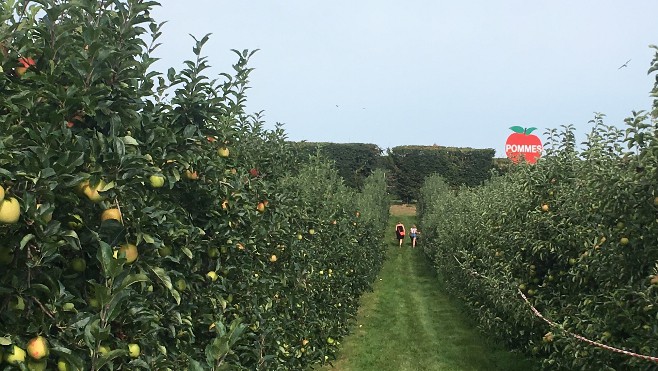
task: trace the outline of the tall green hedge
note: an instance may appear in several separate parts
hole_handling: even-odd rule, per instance
[[[418,198],[418,192],[427,176],[437,173],[443,177],[449,185],[454,186],[462,185],[471,186],[479,185],[490,177],[490,172],[493,167],[493,158],[495,151],[491,149],[458,148],[437,146],[401,146],[392,148],[388,153],[390,172],[390,180],[399,198],[407,202]]]
[[[306,158],[312,155],[318,154],[330,160],[335,162],[335,167],[347,186],[359,189],[363,187],[365,179],[377,168],[381,167],[381,162],[382,150],[376,144],[352,143],[303,142],[294,142],[293,145],[299,157]]]

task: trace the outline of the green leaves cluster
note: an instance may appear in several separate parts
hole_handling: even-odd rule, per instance
[[[104,369],[301,369],[333,357],[337,345],[327,343],[326,338],[340,339],[356,312],[358,296],[369,287],[383,259],[380,242],[386,210],[380,202],[375,209],[357,213],[367,199],[386,199],[386,186],[378,179],[366,180],[362,194],[345,187],[335,170],[318,159],[304,165],[297,160],[280,126],[266,131],[259,114],[244,113],[251,51],[235,51],[234,72],[212,80],[204,75],[209,66],[201,52],[207,36],[194,41],[193,57],[180,72],[172,68],[164,75],[151,70],[162,26],[150,18],[149,10],[158,3],[141,1],[44,0],[4,2],[0,19],[0,183],[8,195],[19,199],[22,215],[17,224],[0,224],[0,345],[5,353],[40,333],[48,339],[52,353],[43,366],[50,370],[59,360],[71,369],[99,370]],[[139,257],[130,264],[120,245],[136,245]],[[122,219],[101,220],[102,211],[119,208]],[[17,68],[19,58],[31,58],[36,62],[23,74]],[[128,344],[139,344],[142,352],[136,359],[128,356]],[[151,185],[151,176],[161,176],[166,180],[161,188]]]

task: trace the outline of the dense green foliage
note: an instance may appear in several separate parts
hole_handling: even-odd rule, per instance
[[[209,64],[200,53],[207,36],[195,42],[194,56],[181,71],[170,68],[165,76],[149,70],[160,27],[149,16],[149,9],[157,3],[134,0],[42,0],[43,8],[25,0],[0,3],[0,159],[0,260],[0,351],[8,357],[16,345],[24,350],[29,339],[42,334],[50,344],[50,355],[40,362],[30,358],[31,366],[54,370],[58,362],[72,370],[127,369],[181,370],[220,369],[301,369],[332,358],[337,346],[326,339],[340,339],[356,311],[357,299],[370,284],[384,258],[380,242],[386,210],[379,204],[366,211],[364,200],[387,199],[386,189],[379,177],[365,180],[362,195],[344,186],[336,171],[318,159],[300,164],[281,129],[265,130],[258,116],[244,113],[251,51],[238,52],[233,72],[213,80],[203,75]],[[15,222],[8,216],[15,201],[20,205],[20,217]],[[130,357],[127,350],[130,343],[141,346],[140,354]],[[100,219],[106,209],[121,214],[121,218]]]
[[[656,244],[658,237],[658,122],[641,112],[628,119],[626,132],[603,124],[601,116],[593,120],[593,128],[581,150],[577,149],[572,128],[550,133],[546,156],[535,165],[522,165],[478,188],[454,191],[438,176],[431,177],[422,188],[420,211],[426,252],[436,264],[443,279],[457,296],[465,301],[485,332],[512,346],[540,356],[546,369],[648,369],[652,362],[602,349],[576,339],[571,332],[616,348],[629,350],[654,357],[658,356],[658,248]],[[519,289],[538,310],[559,325],[550,326],[533,314],[521,297]]]
[[[451,186],[477,186],[489,178],[493,163],[494,149],[488,149],[454,148],[435,146],[402,146],[392,148],[388,154],[391,173],[391,182],[396,193],[401,200],[408,202],[418,199],[420,189],[425,179],[432,174],[440,174]]]
[[[312,155],[318,155],[323,156],[334,162],[336,168],[343,179],[346,185],[358,189],[362,188],[365,180],[374,170],[381,167],[381,155],[382,151],[376,144],[350,143],[338,143],[294,142],[293,144],[296,154],[300,159],[305,159]]]

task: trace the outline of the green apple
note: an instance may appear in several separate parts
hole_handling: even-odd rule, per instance
[[[175,285],[178,291],[184,291],[187,287],[186,281],[182,278],[179,278],[175,283]]]
[[[215,258],[219,256],[219,254],[220,250],[216,247],[209,247],[207,251],[208,256],[211,258]]]
[[[0,265],[7,265],[11,263],[13,261],[14,257],[14,250],[8,247],[0,247]]]
[[[74,258],[71,262],[71,268],[76,272],[80,273],[85,271],[86,269],[86,261],[82,258]]]
[[[47,361],[35,361],[31,359],[30,358],[27,362],[27,369],[30,371],[45,371],[47,368]]]
[[[22,297],[20,296],[16,296],[15,299],[15,301],[12,301],[13,307],[13,309],[21,311],[25,309],[25,303]]]
[[[154,188],[160,188],[164,186],[165,181],[165,177],[161,175],[151,175],[149,178],[150,185]]]
[[[91,308],[98,309],[100,308],[100,302],[95,298],[89,298],[88,300],[88,304]]]
[[[166,257],[171,255],[172,253],[172,249],[170,246],[164,245],[158,249],[159,256],[162,257]]]

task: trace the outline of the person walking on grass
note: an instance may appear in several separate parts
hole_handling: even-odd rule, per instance
[[[405,236],[405,228],[401,221],[400,221],[396,224],[395,229],[396,236],[399,242],[399,246],[401,247]]]
[[[416,225],[412,225],[412,226],[410,229],[410,236],[412,248],[415,248],[416,246],[417,237],[419,233],[418,232]]]

